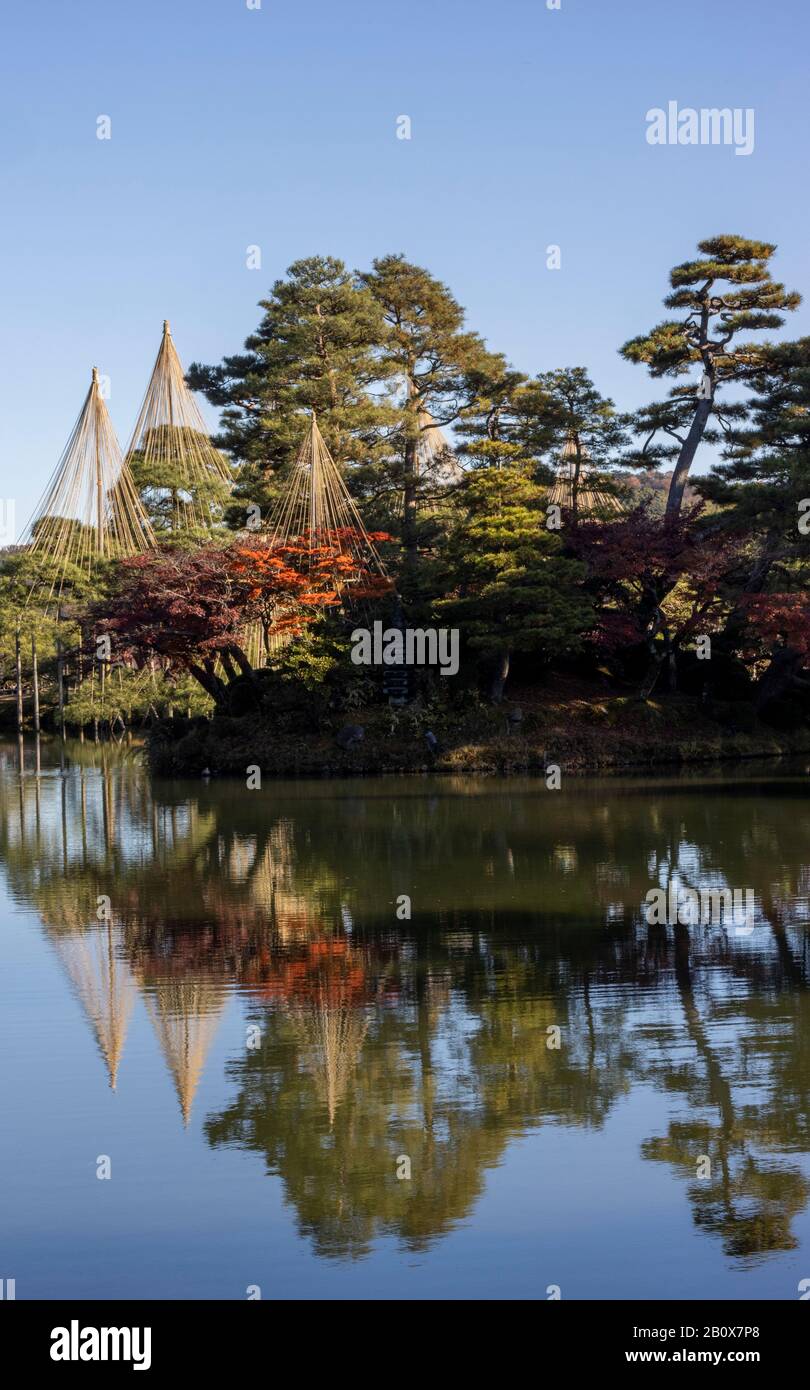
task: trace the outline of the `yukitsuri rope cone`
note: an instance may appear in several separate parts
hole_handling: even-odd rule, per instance
[[[48,600],[60,596],[65,580],[77,571],[89,577],[98,561],[129,556],[155,546],[155,537],[119,447],[101,391],[97,368],[93,368],[91,385],[76,424],[44,494],[27,529],[24,540],[29,551],[45,560],[43,579],[33,584],[31,595]]]
[[[464,470],[453,453],[446,437],[428,410],[423,408],[419,413],[420,436],[417,446],[417,466],[420,477],[427,484],[443,490],[457,485],[465,476]]]
[[[313,550],[313,564],[319,559],[317,548],[324,547],[349,557],[355,562],[342,581],[341,598],[351,603],[353,585],[370,575],[393,589],[384,564],[318,428],[316,415],[313,409],[309,428],[296,455],[287,489],[269,519],[267,533],[271,546],[307,543]],[[248,655],[253,664],[260,664],[289,641],[289,636],[272,633],[266,638],[259,624],[253,624],[246,636]]]
[[[416,467],[420,494],[419,507],[420,514],[430,516],[441,512],[447,505],[451,491],[465,478],[465,471],[453,452],[448,440],[427,409],[421,408],[418,414],[419,435],[416,451]],[[395,507],[397,515],[401,516],[404,508],[404,494],[401,490],[396,497]]]
[[[214,1037],[218,1029],[227,1000],[225,988],[209,981],[192,978],[160,979],[150,986],[143,985],[143,996],[163,1055],[172,1077],[185,1126],[189,1123],[193,1101]]]
[[[212,444],[196,401],[186,385],[183,370],[166,319],[157,357],[126,455],[126,460],[142,491],[150,495],[166,529],[175,532],[209,530],[218,515],[232,483],[228,463]]]
[[[321,434],[313,410],[310,426],[298,452],[287,491],[272,515],[268,527],[272,544],[289,543],[304,538],[314,545],[321,543],[338,545],[342,551],[356,558],[358,569],[386,578],[385,567],[354,502]]]
[[[569,437],[562,449],[554,483],[548,495],[548,503],[570,511],[579,517],[594,519],[614,517],[625,512],[625,507],[619,498],[602,487],[598,471],[594,470],[588,461],[587,451],[580,449],[579,477],[577,479],[577,447],[573,437]]]

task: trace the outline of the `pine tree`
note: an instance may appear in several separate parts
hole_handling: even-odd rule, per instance
[[[525,410],[521,410],[522,390],[528,380],[524,374],[496,359],[495,371],[474,372],[469,375],[469,383],[474,392],[474,401],[461,412],[456,431],[459,440],[458,452],[474,468],[522,467],[527,471],[533,470],[534,462],[525,445]],[[551,482],[553,476],[550,470],[543,481]]]
[[[721,510],[712,519],[716,529],[744,537],[747,544],[747,564],[722,639],[723,647],[745,649],[752,626],[768,633],[775,631],[774,614],[784,623],[779,642],[774,641],[767,653],[771,660],[759,683],[758,700],[761,705],[782,695],[794,681],[805,660],[808,587],[810,583],[810,535],[804,531],[810,511],[810,338],[771,346],[762,357],[760,372],[750,383],[755,393],[746,425],[730,431],[724,449],[724,461],[696,483],[699,492]]]
[[[492,696],[501,699],[513,652],[536,651],[548,659],[559,658],[576,649],[593,618],[591,605],[581,586],[586,568],[578,561],[565,556],[560,536],[545,527],[545,492],[518,467],[505,466],[472,471],[460,490],[458,519],[445,551],[444,590],[450,595],[436,604],[440,620],[460,626],[466,644],[493,664]]]
[[[621,459],[621,452],[626,443],[627,419],[616,412],[613,402],[598,392],[584,367],[552,370],[541,374],[519,392],[518,406],[520,414],[518,433],[528,451],[552,469],[557,465],[564,447],[570,451],[572,511],[576,520],[582,493],[596,489],[610,493],[614,486],[606,475]]]
[[[750,381],[754,394],[747,422],[728,432],[723,451],[724,461],[694,484],[703,496],[724,509],[718,523],[759,540],[759,558],[768,566],[781,554],[784,561],[808,558],[808,542],[799,529],[802,501],[810,496],[810,337],[772,346],[762,356],[760,373]],[[762,580],[766,577],[759,565]]]
[[[475,395],[471,374],[493,371],[500,359],[489,353],[479,335],[464,329],[464,312],[447,287],[424,269],[406,261],[402,255],[391,255],[375,260],[371,271],[360,277],[381,307],[388,331],[381,355],[381,369],[395,380],[402,390],[398,435],[399,466],[391,480],[403,495],[403,538],[407,566],[412,584],[418,555],[420,495],[423,485],[419,472],[419,442],[421,432],[427,429],[426,416],[441,428],[453,423]]]
[[[668,515],[679,513],[690,469],[701,440],[715,437],[706,429],[712,417],[723,426],[743,419],[746,407],[718,399],[718,391],[754,376],[762,362],[763,345],[751,342],[735,342],[738,333],[778,328],[785,322],[779,310],[794,310],[802,298],[771,279],[768,263],[776,248],[773,244],[722,234],[698,243],[699,257],[674,267],[669,276],[672,292],[664,301],[667,308],[683,311],[679,318],[662,321],[648,333],[627,341],[620,352],[629,361],[646,363],[652,377],[683,377],[699,367],[700,379],[673,388],[667,400],[642,408],[635,417],[635,431],[646,440],[636,460],[646,466],[675,459],[667,504]],[[675,443],[660,444],[661,434]]]
[[[191,365],[188,382],[223,411],[218,444],[229,452],[238,466],[237,502],[228,519],[237,528],[245,525],[246,505],[258,504],[264,517],[278,495],[278,474],[293,462],[307,424],[307,414],[316,410],[320,430],[337,465],[350,473],[370,467],[386,449],[385,426],[394,419],[392,410],[369,394],[384,370],[379,355],[386,332],[380,308],[371,294],[337,258],[315,256],[295,262],[260,304],[265,313],[257,331],[245,342],[246,353],[226,357],[220,366]]]

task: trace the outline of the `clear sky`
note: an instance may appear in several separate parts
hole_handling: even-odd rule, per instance
[[[543,0],[307,0],[260,0],[118,0],[32,0],[6,6],[0,49],[0,157],[2,162],[0,383],[0,497],[14,499],[21,530],[64,446],[96,364],[111,380],[110,408],[122,445],[127,442],[167,316],[184,365],[237,351],[258,320],[257,302],[293,259],[320,251],[365,268],[375,255],[401,251],[446,281],[468,311],[469,324],[525,371],[582,364],[623,409],[650,398],[645,370],[621,362],[617,346],[658,319],[669,266],[692,255],[697,239],[724,230],[775,241],[777,276],[810,297],[807,172],[810,9],[804,0],[565,0],[554,10]],[[650,146],[645,115],[672,100],[680,106],[754,108],[756,148],[748,158],[725,146]],[[789,336],[810,332],[810,307],[789,317]],[[562,269],[546,270],[546,246],[561,247]],[[246,247],[261,246],[262,270],[246,269]],[[397,116],[411,119],[412,139],[396,139]],[[97,139],[98,116],[111,118],[111,139]]]

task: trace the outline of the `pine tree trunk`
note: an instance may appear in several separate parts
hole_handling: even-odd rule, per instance
[[[405,450],[405,473],[403,487],[403,540],[406,564],[412,571],[416,568],[418,557],[417,530],[417,490],[418,486],[417,441],[409,437],[406,441]]]
[[[403,540],[406,567],[413,575],[418,563],[417,519],[418,505],[418,484],[419,401],[414,384],[409,377],[405,422],[406,429],[404,455],[403,500]]]
[[[510,669],[511,653],[507,648],[499,656],[491,687],[491,697],[494,702],[498,703],[502,700]]]
[[[670,485],[666,508],[666,516],[677,516],[681,508],[686,485],[690,469],[713,408],[713,399],[699,401],[698,405],[687,436],[681,447]]]

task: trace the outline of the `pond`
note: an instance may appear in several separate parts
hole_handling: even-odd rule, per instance
[[[16,1298],[673,1298],[794,1299],[810,1270],[810,821],[806,813],[807,766],[752,766],[659,777],[564,781],[559,791],[538,780],[423,778],[288,783],[152,782],[135,750],[29,741],[0,745],[0,1105],[0,1274],[16,1281]],[[751,921],[649,921],[648,892],[670,888],[740,892],[753,906]]]

